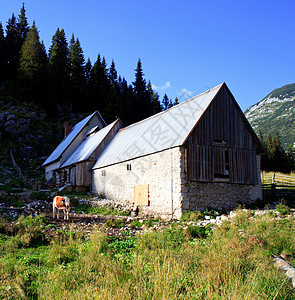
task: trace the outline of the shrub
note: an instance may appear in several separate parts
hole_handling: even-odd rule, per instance
[[[144,221],[144,223],[147,227],[151,227],[154,226],[155,222],[159,222],[159,220],[147,219],[149,220]]]
[[[141,223],[137,220],[133,220],[130,224],[131,225],[129,225],[131,229],[134,229],[136,227],[142,227],[143,223]]]
[[[276,205],[275,210],[281,214],[279,215],[286,216],[284,215],[290,214],[290,208],[286,205],[282,203],[280,203]]]
[[[46,221],[44,216],[41,215],[34,218],[31,215],[25,218],[22,215],[13,226],[13,231],[16,236],[15,241],[18,247],[18,248],[23,247],[36,247],[43,244],[47,244],[48,242],[45,235],[44,228],[46,224]]]
[[[110,218],[105,222],[104,226],[108,228],[121,228],[125,226],[124,222],[120,219]]]
[[[7,233],[8,229],[7,228],[7,220],[3,219],[5,218],[0,218],[0,233]]]
[[[198,211],[187,210],[181,217],[181,220],[184,221],[192,221],[196,222],[196,221],[204,219],[204,216],[202,212]]]
[[[189,225],[186,230],[186,234],[188,235],[189,239],[199,238],[203,238],[208,237],[206,236],[212,232],[212,230],[209,224],[204,227],[200,226]]]
[[[51,200],[51,196],[49,192],[43,192],[37,191],[33,191],[30,196],[32,198],[30,199],[43,200],[47,201]]]
[[[9,196],[8,200],[11,206],[18,207],[23,207],[24,205],[24,203],[20,195],[15,195],[10,197]]]

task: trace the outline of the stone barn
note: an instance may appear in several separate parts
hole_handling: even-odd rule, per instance
[[[231,209],[239,202],[252,202],[262,197],[260,174],[260,155],[263,151],[260,142],[227,86],[224,83],[165,111],[122,129],[116,134],[98,157],[92,169],[92,184],[91,189],[93,193],[103,194],[108,198],[123,202],[133,203],[138,206],[141,213],[155,216],[179,218],[185,210],[203,210],[207,208],[224,209]]]
[[[80,145],[91,132],[97,131],[107,125],[99,113],[96,111],[78,123],[72,128],[68,128],[68,123],[65,124],[65,135],[63,140],[45,161],[42,166],[45,167],[45,177],[48,182],[54,185],[60,186],[65,184],[69,179],[70,174],[65,168],[61,169],[61,167],[68,159],[72,154]]]
[[[66,161],[60,167],[57,172],[67,174],[67,175],[61,183],[61,185],[71,185],[77,192],[82,191],[89,191],[91,184],[91,169],[95,162],[97,158],[109,142],[116,134],[123,125],[120,119],[117,119],[116,121],[101,129],[97,126],[93,128],[86,133],[85,138],[81,143],[72,153]]]

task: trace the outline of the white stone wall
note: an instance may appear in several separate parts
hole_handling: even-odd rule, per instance
[[[239,203],[250,203],[255,201],[259,198],[262,199],[262,189],[260,171],[260,155],[257,155],[257,175],[259,181],[257,185],[248,185],[224,183],[204,183],[192,181],[187,181],[185,174],[181,174],[182,182],[182,193],[183,197],[182,202],[182,211],[189,210],[199,210],[203,211],[207,208],[212,208],[220,210],[225,209],[232,209]],[[184,158],[181,163],[185,164]]]
[[[204,183],[187,181],[186,170],[186,149],[177,147],[107,167],[93,170],[92,183],[92,192],[98,194],[102,194],[109,199],[123,203],[134,203],[134,186],[139,185],[149,185],[149,206],[144,206],[140,207],[140,213],[146,215],[165,218],[180,218],[181,214],[186,210],[204,210],[209,207],[221,210],[233,208],[239,202],[253,202],[258,198],[262,198],[260,175],[260,156],[257,157],[258,166],[257,170],[259,181],[259,185],[245,185],[225,183]],[[127,164],[131,164],[131,171],[127,171]]]
[[[105,195],[107,198],[122,202],[134,203],[134,186],[139,185],[149,185],[149,206],[144,206],[140,207],[140,213],[152,216],[170,218],[179,218],[181,214],[181,176],[181,153],[180,148],[176,147],[164,151],[134,159],[121,163],[103,168],[93,170],[92,183],[92,192]],[[131,164],[131,171],[127,171],[127,164]]]

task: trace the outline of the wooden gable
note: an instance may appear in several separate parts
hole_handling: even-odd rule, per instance
[[[258,182],[257,171],[256,153],[260,148],[259,140],[240,109],[234,98],[225,84],[224,84],[203,114],[196,126],[189,136],[186,143],[187,149],[187,159],[188,179],[203,182],[226,182],[244,184],[255,184]]]

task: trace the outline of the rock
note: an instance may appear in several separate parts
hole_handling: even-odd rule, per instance
[[[30,120],[28,119],[23,118],[15,119],[10,118],[5,122],[4,127],[5,131],[13,134],[17,134],[22,133],[28,130],[30,124]],[[11,115],[10,116],[11,118]]]
[[[295,288],[295,268],[291,266],[291,265],[281,258],[274,256],[274,263],[277,268],[281,268],[282,269],[286,272],[286,276],[292,281],[293,288]]]

